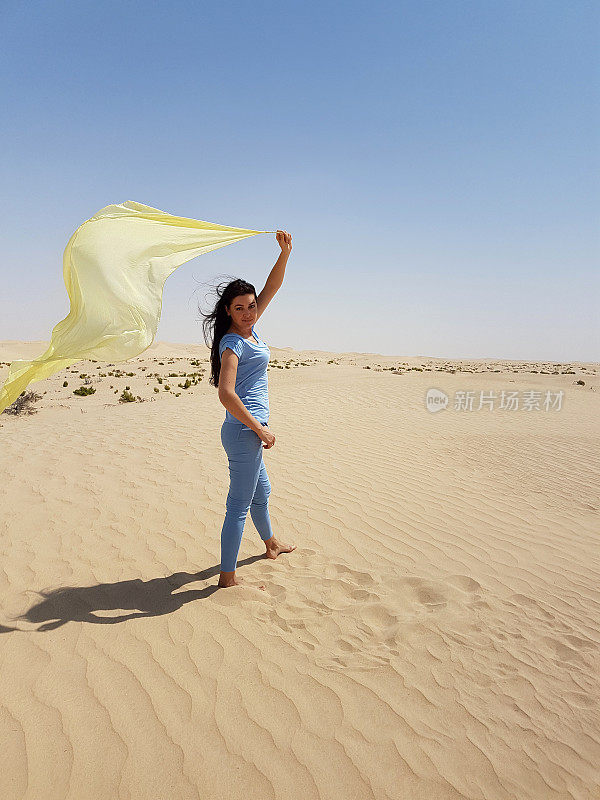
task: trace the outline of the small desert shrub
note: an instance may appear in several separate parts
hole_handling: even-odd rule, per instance
[[[73,390],[73,394],[80,396],[85,396],[90,395],[96,392],[96,389],[90,386],[82,386],[77,389]]]
[[[13,415],[37,413],[37,409],[32,408],[32,404],[38,400],[40,400],[42,396],[32,391],[27,392],[23,391],[15,401],[2,412]]]
[[[124,390],[122,394],[119,399],[119,402],[135,402],[135,397],[128,390]]]
[[[64,381],[63,383],[63,387],[67,387],[68,385],[68,381]]]

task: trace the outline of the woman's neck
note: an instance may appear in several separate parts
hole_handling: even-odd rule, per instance
[[[231,324],[228,332],[236,333],[246,339],[253,337],[252,325],[247,331],[248,332],[236,328]]]

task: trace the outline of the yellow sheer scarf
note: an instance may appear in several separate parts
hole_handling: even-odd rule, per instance
[[[172,215],[146,205],[128,201],[103,208],[78,228],[67,243],[63,258],[63,275],[70,302],[70,314],[53,328],[48,349],[32,361],[18,360],[11,363],[8,376],[0,392],[0,413],[16,399],[30,383],[39,381],[83,359],[119,362],[137,356],[150,346],[155,336],[161,313],[163,287],[168,276],[182,264],[199,255],[254,235],[272,232],[237,228]]]

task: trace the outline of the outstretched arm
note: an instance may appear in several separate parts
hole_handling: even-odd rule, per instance
[[[281,248],[281,252],[267,279],[264,287],[257,298],[257,318],[260,317],[282,284],[284,279],[286,265],[292,248],[292,235],[285,231],[277,230],[276,235],[277,240]]]

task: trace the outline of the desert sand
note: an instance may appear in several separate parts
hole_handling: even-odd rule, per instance
[[[599,364],[449,359],[270,348],[270,425],[277,444],[263,453],[272,486],[270,513],[276,537],[298,549],[269,561],[249,514],[238,560],[239,587],[218,589],[220,534],[228,485],[227,459],[219,438],[225,411],[208,379],[208,349],[202,345],[156,343],[137,359],[112,365],[86,361],[28,388],[41,395],[32,414],[0,414],[0,532],[2,549],[0,629],[0,797],[4,800],[247,800],[563,800],[600,798],[600,497],[600,376]],[[1,342],[0,381],[4,382],[10,360],[41,355],[47,342]],[[449,406],[436,414],[427,409],[424,396],[432,386],[449,395]],[[512,392],[519,406],[499,408],[501,392]],[[454,407],[456,396],[474,399],[472,407]],[[81,385],[97,390],[86,397],[72,394]],[[135,402],[120,402],[127,385]],[[543,406],[549,391],[555,405]]]

